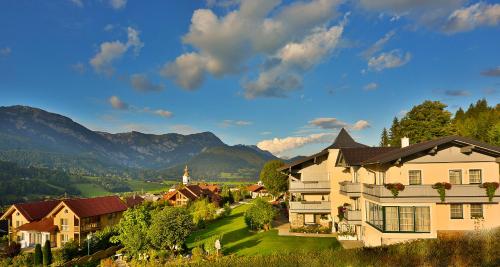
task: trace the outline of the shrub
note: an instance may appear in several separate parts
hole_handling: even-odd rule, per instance
[[[215,246],[215,244],[218,239],[222,247],[222,243],[223,235],[214,235],[209,238],[206,239],[203,243],[203,249],[210,255],[214,255],[218,252]]]
[[[15,242],[11,242],[9,246],[7,248],[5,253],[7,257],[12,258],[18,255],[21,251],[21,245]]]
[[[192,255],[192,259],[195,261],[199,261],[203,259],[204,257],[205,252],[202,247],[196,247],[192,249],[191,253]]]
[[[403,184],[399,183],[387,183],[389,184],[385,184],[385,188],[389,190],[390,190],[394,197],[397,197],[400,191],[402,191],[406,188],[405,187]]]
[[[37,266],[41,266],[43,263],[43,258],[41,246],[40,244],[36,244],[35,246],[34,259],[34,265]]]
[[[229,216],[231,214],[232,210],[229,204],[227,202],[225,205],[224,203],[223,211],[223,215],[225,216]]]
[[[450,183],[444,182],[438,182],[433,185],[432,188],[437,190],[440,196],[441,203],[445,201],[445,197],[446,193],[445,190],[447,190],[451,189],[452,185]]]
[[[486,190],[486,193],[490,202],[492,201],[495,194],[495,192],[498,188],[499,187],[499,183],[497,182],[485,182],[479,187],[487,189]]]
[[[317,225],[309,225],[311,226],[307,226],[295,228],[292,228],[291,227],[290,232],[297,233],[311,233],[324,234],[330,234],[332,229],[329,227]]]
[[[72,239],[71,240],[63,245],[60,251],[61,251],[61,257],[64,262],[68,261],[78,256],[79,256],[79,247],[78,242]]]
[[[272,220],[273,220],[277,213],[273,206],[261,198],[257,198],[252,204],[253,204],[245,213],[244,218],[246,223],[249,228],[254,230],[258,230],[262,229],[266,231],[270,229]]]
[[[43,265],[45,266],[49,266],[52,262],[52,257],[50,241],[48,240],[46,240],[46,241],[43,248]]]

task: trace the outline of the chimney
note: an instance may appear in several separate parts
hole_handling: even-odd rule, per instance
[[[401,138],[401,146],[402,148],[406,147],[410,145],[410,139],[408,137],[405,137]]]

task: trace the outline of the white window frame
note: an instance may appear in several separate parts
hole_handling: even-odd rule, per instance
[[[423,182],[423,171],[420,169],[409,169],[408,172],[408,185],[421,185],[425,184]],[[410,172],[413,171],[419,171],[420,173],[420,184],[411,184],[410,181],[411,180],[410,177]]]
[[[457,219],[464,219],[464,205],[462,204],[450,204],[450,219],[454,220]],[[452,211],[452,207],[455,206],[460,206],[461,208],[461,217],[454,217]]]
[[[483,169],[479,168],[472,168],[474,169],[470,169],[466,170],[469,172],[467,172],[468,180],[469,184],[481,184],[483,181]],[[471,183],[470,175],[470,171],[472,170],[477,171],[477,170],[480,171],[480,181],[477,183]]]
[[[448,169],[448,182],[453,185],[460,185],[464,184],[464,173],[463,169],[455,168],[451,169]],[[460,171],[460,184],[456,184],[452,183],[450,177],[451,179],[450,172],[452,171]]]
[[[470,217],[471,219],[482,218],[484,218],[484,205],[480,203],[473,203],[475,204],[470,204]],[[473,217],[472,210],[472,206],[474,205],[479,205],[481,208],[481,216],[479,217],[480,216],[476,217]]]

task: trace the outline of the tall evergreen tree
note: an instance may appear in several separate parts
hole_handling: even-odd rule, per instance
[[[389,146],[389,135],[387,129],[384,127],[381,135],[380,146],[385,147]]]
[[[52,262],[52,257],[50,241],[48,240],[46,240],[46,241],[43,248],[43,265],[45,266],[49,266]]]
[[[400,128],[400,123],[397,117],[394,117],[391,127],[389,131],[389,144],[394,147],[399,147],[400,145],[400,140],[402,136],[401,137]]]
[[[41,266],[43,263],[43,258],[41,246],[40,244],[36,244],[35,246],[34,259],[34,266]]]

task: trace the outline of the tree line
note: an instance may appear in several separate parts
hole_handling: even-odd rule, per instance
[[[380,146],[384,146],[401,147],[401,137],[409,137],[411,144],[430,140],[441,137],[453,135],[457,135],[470,138],[489,143],[493,145],[500,145],[500,103],[490,107],[486,99],[482,99],[471,105],[465,110],[459,108],[454,115],[446,109],[447,105],[439,101],[425,101],[421,104],[415,106],[401,118],[394,117],[390,129],[383,128],[380,141]]]

